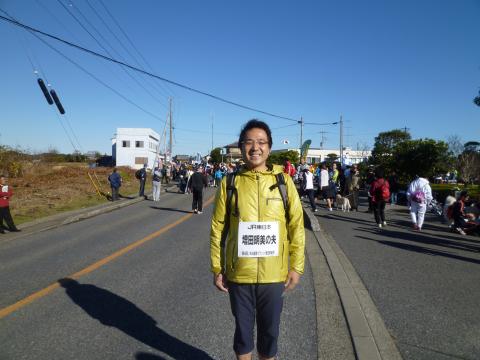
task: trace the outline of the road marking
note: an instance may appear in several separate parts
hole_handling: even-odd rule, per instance
[[[67,277],[73,279],[77,279],[96,270],[136,248],[166,232],[187,220],[194,215],[191,213],[182,217],[176,221],[141,239],[92,264],[85,268]],[[40,290],[9,306],[0,309],[0,319],[1,319],[35,301],[51,293],[56,289],[60,287],[60,283],[56,282]],[[215,197],[215,194],[204,203],[204,207],[205,207],[212,203]]]

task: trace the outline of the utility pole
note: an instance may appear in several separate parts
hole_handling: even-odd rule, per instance
[[[340,116],[340,163],[342,167],[343,165],[343,118],[341,114]]]
[[[172,159],[172,153],[173,143],[172,138],[173,138],[172,119],[172,99],[170,96],[169,101],[169,127],[170,131],[169,138],[169,148],[170,162]]]
[[[318,132],[322,135],[321,136],[320,149],[323,149],[324,143],[326,139],[327,138],[323,135],[327,133],[326,131],[322,131]]]
[[[300,135],[300,143],[299,148],[301,151],[301,149],[303,142],[303,127],[304,123],[303,121],[303,117],[301,117],[300,121],[297,122],[299,123],[301,128]]]
[[[213,117],[213,113],[211,113],[211,151],[213,151],[214,147],[213,149],[214,144],[213,137],[213,123],[214,119]]]

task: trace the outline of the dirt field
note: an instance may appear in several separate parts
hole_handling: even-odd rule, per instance
[[[88,175],[90,173],[95,179],[95,173],[99,181],[101,192],[110,193],[110,187],[107,179],[113,168],[100,167],[93,169],[89,169],[87,164],[81,163],[24,163],[24,173],[22,177],[9,179],[9,184],[13,187],[14,195],[11,200],[10,207],[15,223],[19,224],[61,212],[90,206],[107,202],[107,198],[98,195]],[[122,177],[123,183],[119,193],[124,196],[132,195],[138,192],[138,180],[134,177],[135,170],[125,167],[119,167],[118,171]],[[151,189],[151,182],[149,177],[146,184],[147,189]]]

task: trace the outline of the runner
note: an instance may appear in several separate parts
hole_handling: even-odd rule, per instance
[[[274,359],[277,353],[277,344],[284,292],[291,290],[297,285],[304,270],[304,252],[305,238],[302,206],[295,186],[290,176],[284,174],[281,166],[268,167],[266,163],[272,146],[271,131],[266,123],[256,120],[250,120],[242,129],[239,140],[245,165],[234,176],[234,189],[229,186],[232,195],[231,200],[227,205],[227,182],[230,176],[223,179],[217,194],[211,228],[211,270],[214,274],[214,284],[221,291],[229,293],[232,312],[236,321],[233,349],[238,360],[251,360],[254,347],[253,331],[255,322],[257,323],[257,351],[261,360]],[[222,234],[228,229],[225,250],[222,246]],[[280,186],[278,180],[281,176],[285,180],[286,188]],[[284,205],[282,194],[280,189],[284,189],[288,206]]]

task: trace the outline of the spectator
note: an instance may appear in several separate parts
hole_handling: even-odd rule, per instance
[[[285,160],[284,167],[284,168],[283,172],[291,176],[292,178],[293,179],[296,173],[295,167],[291,164],[289,160]]]
[[[370,193],[375,220],[379,228],[385,227],[387,224],[385,218],[385,206],[390,196],[389,185],[388,181],[384,179],[384,174],[383,169],[377,168],[375,171],[375,179],[372,184],[369,191]]]
[[[367,192],[368,202],[368,210],[367,208],[366,212],[371,212],[373,211],[372,198],[370,194],[370,188],[375,179],[375,176],[373,167],[370,167],[368,171],[365,183],[365,188]]]
[[[312,211],[316,212],[317,211],[316,207],[315,198],[315,192],[313,180],[313,175],[309,168],[307,168],[303,170],[304,174],[305,194],[306,193],[309,199],[312,210]]]
[[[359,200],[360,178],[360,174],[358,169],[358,165],[355,164],[351,167],[349,175],[347,178],[347,188],[349,197],[351,201],[352,210],[354,209],[358,212]]]
[[[467,191],[462,191],[459,198],[453,205],[452,215],[453,219],[453,229],[462,235],[466,235],[464,228],[466,228],[467,221],[467,217],[465,211],[465,203],[469,198]]]
[[[160,200],[161,188],[161,172],[159,168],[155,167],[153,171],[152,178],[152,189],[153,201],[158,201]]]
[[[12,187],[8,185],[8,179],[5,175],[0,175],[0,233],[5,233],[3,225],[4,219],[7,226],[7,229],[11,232],[16,232],[20,231],[15,225],[12,217],[10,212],[9,203],[10,199],[13,195]]]
[[[145,185],[147,176],[146,167],[147,169],[147,164],[144,164],[143,167],[136,172],[136,176],[139,181],[139,197],[142,196],[146,198],[145,194],[144,193],[145,189]]]
[[[122,183],[122,179],[120,175],[117,171],[117,168],[113,168],[113,169],[112,173],[108,176],[108,180],[110,184],[112,193],[112,202],[115,201],[119,200],[119,187],[120,189]]]
[[[215,187],[219,187],[221,183],[222,179],[224,175],[224,173],[220,167],[217,167],[216,171],[215,172]]]
[[[407,191],[407,198],[410,203],[410,213],[413,225],[413,230],[421,231],[423,224],[427,206],[431,202],[432,198],[432,193],[431,188],[427,179],[417,176],[410,184]]]
[[[388,181],[390,188],[390,201],[391,205],[396,205],[397,203],[397,199],[399,187],[397,175],[395,171],[392,171],[392,174],[388,177]]]
[[[318,186],[318,190],[323,199],[326,201],[328,210],[332,212],[332,199],[334,195],[333,194],[332,189],[330,185],[329,176],[326,164],[322,163],[319,180]]]
[[[192,209],[195,214],[202,214],[203,208],[203,188],[208,186],[208,181],[206,176],[203,172],[203,167],[199,166],[196,172],[191,176],[190,183],[191,190],[193,194]]]

